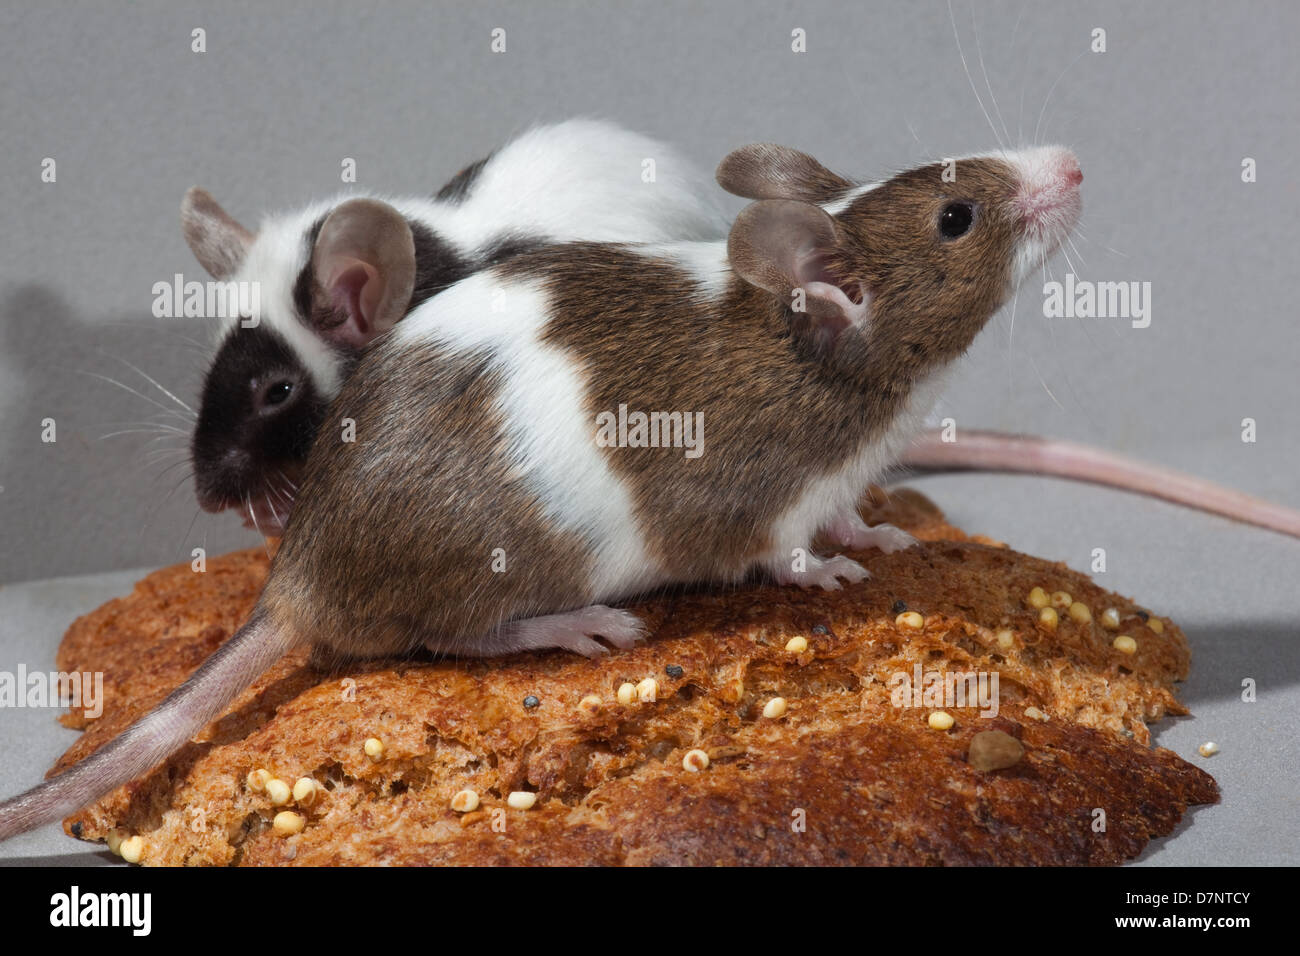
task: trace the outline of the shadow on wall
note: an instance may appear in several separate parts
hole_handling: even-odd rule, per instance
[[[195,502],[187,450],[191,414],[160,388],[159,384],[192,408],[210,351],[208,330],[191,321],[155,318],[149,313],[94,319],[75,316],[64,299],[50,287],[20,284],[0,299],[0,475],[0,583],[188,561],[192,547],[205,546],[212,554],[258,541],[231,517],[202,515]]]

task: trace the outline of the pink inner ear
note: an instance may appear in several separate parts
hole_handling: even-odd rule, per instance
[[[329,291],[333,305],[338,310],[346,313],[347,317],[345,321],[327,332],[330,338],[356,348],[361,348],[376,335],[373,319],[379,293],[378,271],[372,266],[359,260],[351,260],[350,264],[334,275],[328,284]]]
[[[795,275],[808,296],[826,301],[837,307],[845,325],[861,325],[865,323],[870,313],[869,295],[861,283],[842,281],[832,274],[827,267],[825,254],[815,252],[800,260],[795,268]]]

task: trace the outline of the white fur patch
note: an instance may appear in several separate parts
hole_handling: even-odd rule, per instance
[[[881,439],[865,443],[856,456],[834,472],[809,483],[800,497],[774,524],[772,539],[774,543],[772,550],[756,561],[772,569],[789,569],[791,553],[796,548],[808,550],[814,535],[839,514],[847,510],[854,509],[869,484],[880,477],[898,458],[919,429],[924,418],[934,405],[947,378],[947,369],[933,373],[915,387],[907,405]]]
[[[607,122],[588,119],[573,119],[556,124],[532,128],[505,145],[485,164],[464,201],[404,200],[393,203],[402,213],[422,221],[461,250],[480,250],[510,232],[557,241],[645,242],[716,239],[726,234],[727,222],[710,178],[666,144]]]
[[[331,399],[342,386],[340,357],[296,315],[292,288],[310,255],[305,238],[312,224],[346,199],[366,197],[387,202],[409,219],[422,223],[471,262],[503,237],[522,236],[552,241],[665,242],[672,240],[713,240],[725,236],[727,225],[711,179],[674,149],[658,141],[607,122],[581,118],[532,128],[505,145],[485,164],[464,201],[440,201],[430,198],[395,198],[356,190],[264,222],[233,280],[259,282],[263,322],[280,333],[300,357],[321,395]],[[237,323],[223,323],[223,335],[229,335]]]
[[[571,357],[539,340],[551,312],[547,296],[536,281],[502,281],[489,271],[469,277],[420,306],[384,340],[383,348],[401,350],[424,342],[462,353],[485,350],[501,374],[502,388],[497,402],[505,420],[513,468],[526,478],[556,528],[583,536],[592,548],[594,570],[590,585],[590,601],[619,597],[661,582],[663,574],[646,550],[628,490],[608,466],[607,453],[597,446],[595,417],[586,410],[584,376]]]

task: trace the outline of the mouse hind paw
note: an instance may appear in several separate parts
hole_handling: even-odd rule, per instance
[[[887,523],[868,526],[854,509],[838,517],[826,527],[826,532],[837,544],[850,550],[858,551],[877,548],[886,555],[918,545],[918,540],[906,531]]]
[[[608,648],[598,638],[619,649],[629,649],[644,641],[647,635],[646,627],[640,618],[630,612],[601,605],[594,605],[567,612],[514,621],[500,627],[482,642],[484,656],[560,648],[592,658],[608,654]]]

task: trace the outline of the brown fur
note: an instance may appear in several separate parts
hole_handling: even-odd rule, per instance
[[[484,356],[454,356],[432,346],[403,354],[401,378],[374,389],[389,371],[388,354],[381,350],[367,355],[334,404],[308,459],[307,477],[311,490],[297,506],[289,533],[285,536],[263,598],[278,623],[344,657],[407,653],[432,636],[450,653],[473,654],[469,640],[482,641],[503,619],[540,614],[585,602],[582,586],[589,574],[589,557],[581,541],[553,532],[536,497],[511,470],[498,413],[492,406],[501,385]],[[342,418],[356,420],[356,443],[341,442]],[[506,572],[492,572],[493,549],[506,551]]]
[[[829,170],[806,153],[776,144],[754,144],[734,151],[720,163],[716,176],[718,183],[730,192],[750,199],[796,199],[806,202],[828,202],[854,186],[850,181]]]
[[[676,266],[615,245],[573,244],[526,253],[497,268],[503,278],[542,280],[553,299],[554,316],[542,340],[572,354],[585,374],[594,441],[596,413],[618,408],[704,412],[705,452],[688,460],[680,448],[610,449],[607,461],[628,486],[651,552],[677,581],[734,580],[769,546],[768,529],[814,479],[841,467],[894,422],[917,380],[958,355],[1005,297],[1014,233],[999,207],[1015,187],[995,161],[961,162],[956,184],[941,184],[938,165],[911,172],[863,196],[837,218],[844,241],[831,252],[830,267],[845,283],[864,281],[873,297],[869,328],[843,333],[829,356],[818,352],[796,331],[798,317],[777,297],[734,278],[721,301],[707,301]],[[407,345],[402,353],[381,348],[366,355],[337,402],[310,459],[305,488],[263,600],[279,620],[339,651],[372,654],[404,650],[435,634],[446,650],[461,650],[505,620],[561,611],[589,602],[590,554],[582,541],[555,532],[535,495],[511,469],[494,399],[501,386],[488,354],[466,356]],[[977,202],[983,228],[951,242],[937,236],[938,210],[955,197]],[[336,439],[343,415],[356,418],[358,442],[342,445]],[[489,570],[493,547],[507,550],[507,574]]]
[[[872,327],[867,340],[873,350],[885,347],[894,354],[902,372],[949,363],[962,353],[1009,293],[1010,267],[1018,232],[1009,207],[1018,187],[1012,171],[998,159],[959,160],[954,183],[942,182],[942,164],[924,166],[899,175],[855,200],[837,219],[844,236],[830,263],[830,269],[845,280],[863,280],[872,293]],[[942,240],[937,231],[938,218],[945,205],[960,200],[975,202],[977,220],[970,232],[956,240]]]

